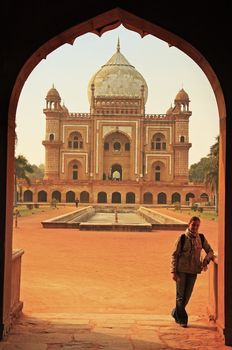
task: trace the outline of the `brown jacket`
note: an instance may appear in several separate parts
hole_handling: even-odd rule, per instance
[[[196,274],[201,273],[203,265],[202,266],[201,252],[203,248],[206,253],[204,259],[207,263],[214,258],[214,254],[213,250],[209,244],[204,236],[203,246],[202,247],[201,239],[198,233],[194,235],[187,229],[185,232],[185,239],[183,249],[181,249],[181,234],[175,244],[175,249],[172,254],[171,267],[171,272],[174,273],[182,272]]]

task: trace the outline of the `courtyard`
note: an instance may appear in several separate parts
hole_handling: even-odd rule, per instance
[[[175,287],[170,275],[170,258],[174,243],[179,234],[179,231],[164,231],[140,232],[80,231],[76,229],[46,229],[42,227],[41,221],[69,212],[70,208],[64,207],[19,218],[18,227],[14,229],[14,237],[13,244],[15,249],[23,248],[25,252],[22,262],[21,299],[24,303],[23,314],[13,327],[7,339],[0,344],[0,350],[64,350],[107,349],[112,350],[193,349],[204,350],[215,349],[222,350],[227,349],[213,322],[209,322],[206,310],[208,299],[208,272],[199,275],[193,295],[187,308],[189,315],[189,327],[184,329],[175,324],[169,313],[175,303]],[[217,252],[217,221],[203,219],[201,229]],[[188,214],[159,209],[159,211],[185,221],[189,219]]]

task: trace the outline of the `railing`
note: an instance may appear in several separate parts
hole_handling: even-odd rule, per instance
[[[144,118],[145,122],[147,120],[173,120],[173,118],[172,117],[165,114],[145,114]]]
[[[214,261],[209,263],[209,287],[208,292],[209,290],[207,312],[208,310],[209,319],[213,321],[216,321],[218,317],[218,258],[219,257],[215,256]]]
[[[22,309],[23,305],[22,301],[20,301],[20,292],[21,272],[21,264],[22,256],[25,252],[21,249],[16,249],[18,250],[13,250],[12,257],[12,269],[11,290],[11,317],[12,321],[13,319],[18,317]]]
[[[69,112],[69,117],[72,118],[82,118],[89,119],[91,115],[89,114],[91,113],[75,113],[71,112],[70,114]]]

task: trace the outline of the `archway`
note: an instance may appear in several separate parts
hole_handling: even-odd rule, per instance
[[[86,191],[82,191],[80,194],[80,202],[83,203],[89,203],[89,193]]]
[[[97,202],[100,203],[107,203],[107,193],[105,192],[99,192],[98,195]]]
[[[120,164],[113,164],[111,170],[111,178],[112,180],[121,181],[122,179],[122,168]]]
[[[61,202],[61,192],[59,191],[53,191],[52,194],[52,199],[54,199],[59,202]]]
[[[20,72],[14,86],[13,93],[10,89],[8,96],[4,95],[7,102],[11,94],[11,100],[9,112],[9,125],[8,163],[6,163],[6,153],[5,151],[4,165],[9,171],[5,172],[13,180],[13,160],[12,153],[14,141],[12,135],[12,127],[19,94],[21,90],[26,78],[39,61],[57,47],[66,42],[71,42],[73,38],[85,32],[90,31],[100,34],[121,23],[139,32],[143,35],[147,33],[153,34],[160,38],[181,49],[198,63],[207,76],[215,93],[219,109],[219,114],[221,119],[220,158],[220,172],[221,176],[219,192],[220,193],[219,206],[219,223],[221,235],[221,243],[219,247],[219,255],[221,252],[221,258],[219,266],[219,278],[222,286],[219,297],[224,301],[224,296],[229,295],[230,285],[229,272],[227,269],[224,276],[224,266],[231,266],[231,258],[226,249],[225,261],[224,258],[224,247],[230,246],[231,238],[229,238],[230,224],[230,205],[224,205],[231,203],[230,192],[225,193],[225,168],[231,175],[231,170],[225,166],[226,132],[226,112],[223,93],[217,78],[212,68],[202,54],[184,40],[169,32],[151,23],[136,17],[120,9],[111,10],[107,15],[99,16],[96,24],[92,19],[81,25],[66,31],[52,40],[48,41],[49,33],[47,35],[47,39],[42,41],[47,43],[31,56]],[[12,198],[13,189],[12,185],[13,181],[6,182],[6,177],[2,183],[2,189],[1,193],[5,193],[2,199],[2,206],[9,212],[11,212],[12,206],[12,202],[6,200],[6,198]],[[222,307],[220,316],[223,324],[226,317],[226,337],[231,337],[231,315],[228,310],[232,310],[227,304],[226,312]],[[1,256],[5,256],[5,263],[2,271],[10,275],[10,265],[9,261],[11,252],[5,252],[5,246],[2,245]],[[6,230],[5,219],[1,226],[3,232],[7,232],[6,239],[6,243],[11,241],[11,237],[12,225],[10,221],[6,223],[7,227]],[[2,281],[4,288],[4,295],[6,295],[6,290],[9,290],[9,286],[5,286]],[[4,150],[7,149],[6,142],[7,138],[4,135]],[[226,177],[229,190],[229,180],[230,176]],[[7,134],[5,125],[3,133]],[[150,16],[144,15],[147,19]],[[226,229],[226,236],[223,235]],[[66,26],[61,26],[64,30]],[[16,74],[16,70],[11,74]],[[8,110],[5,109],[3,115]],[[229,142],[227,147],[230,149]],[[59,26],[58,33],[61,30]],[[171,24],[168,28],[172,28]],[[54,35],[54,31],[50,36]],[[189,39],[191,42],[191,35]],[[163,23],[161,19],[160,23]]]
[[[112,203],[121,203],[121,193],[117,192],[113,192],[115,193],[112,193]]]
[[[32,202],[33,200],[33,194],[31,190],[26,190],[25,192],[24,190],[23,197],[24,202]]]
[[[194,194],[190,192],[191,193],[187,193],[186,196],[186,202],[189,202],[191,198],[192,199],[196,197],[195,196]]]
[[[149,192],[145,192],[147,193],[144,193],[143,198],[143,203],[146,204],[152,204],[153,202],[153,194]]]
[[[133,192],[130,192],[126,193],[126,203],[135,203],[135,194]]]
[[[38,202],[47,202],[47,192],[43,190],[42,190],[38,192]]]
[[[69,192],[66,192],[66,203],[74,203],[75,201],[75,192],[71,191],[67,191]]]
[[[119,130],[107,133],[104,138],[103,147],[103,178],[108,178],[109,179],[118,181],[131,179],[132,156],[130,150],[130,137],[120,129]],[[112,103],[115,109],[118,102],[114,101]],[[118,163],[120,156],[120,164]]]
[[[179,203],[181,203],[181,195],[178,193],[176,192],[172,194],[172,204]]]
[[[157,204],[166,204],[167,202],[167,197],[165,193],[162,192],[158,194],[157,199]]]

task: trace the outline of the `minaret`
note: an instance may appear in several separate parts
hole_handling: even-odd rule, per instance
[[[59,173],[60,147],[62,143],[60,139],[60,120],[62,117],[64,111],[61,105],[61,100],[60,96],[58,92],[54,86],[49,90],[45,99],[46,101],[46,107],[43,111],[46,116],[46,132],[45,139],[42,143],[45,147],[45,172],[44,179],[59,179]]]
[[[189,148],[191,147],[191,143],[189,143],[189,119],[192,113],[189,109],[189,104],[190,100],[188,95],[183,88],[178,92],[174,101],[174,106],[172,110],[172,114],[175,119],[174,140],[173,146],[174,154],[174,179],[179,182],[184,183],[188,183],[188,168]]]

